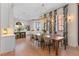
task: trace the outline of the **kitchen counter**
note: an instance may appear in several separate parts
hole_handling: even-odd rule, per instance
[[[1,37],[13,36],[16,36],[13,34],[4,34],[6,35],[1,35]]]

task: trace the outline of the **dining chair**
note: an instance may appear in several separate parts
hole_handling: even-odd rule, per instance
[[[54,35],[63,37],[63,33],[62,32],[58,32]],[[63,47],[63,41],[59,41],[58,45],[62,47]]]

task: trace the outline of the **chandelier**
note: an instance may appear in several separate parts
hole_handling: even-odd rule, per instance
[[[47,4],[42,3],[44,4],[41,4],[40,16],[41,19],[45,18],[45,14],[47,10],[46,5]]]

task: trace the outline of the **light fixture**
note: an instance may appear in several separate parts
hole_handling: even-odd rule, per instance
[[[6,35],[11,34],[9,35],[13,34],[13,29],[8,27],[9,28],[2,28],[1,31],[1,35]]]
[[[71,22],[72,18],[72,17],[69,13],[68,18],[68,22]]]
[[[39,36],[42,34],[38,33],[36,34]]]
[[[7,34],[8,33],[7,28],[4,28],[3,30],[3,34]]]
[[[47,12],[47,8],[45,3],[42,3],[41,5],[40,12],[41,17],[42,16]]]

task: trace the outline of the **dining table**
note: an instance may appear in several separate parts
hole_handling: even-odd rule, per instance
[[[55,49],[56,53],[54,54],[58,55],[59,43],[60,41],[61,43],[64,39],[64,37],[58,36],[54,37],[56,38],[50,38],[53,39],[53,40],[55,44],[53,45],[55,45]]]
[[[54,43],[53,42],[55,50],[55,55],[58,56],[58,51],[59,53],[58,49],[59,51],[59,42],[61,42],[65,39],[63,38],[65,37],[56,35],[50,36],[52,35],[47,35],[44,37],[48,38],[49,42],[50,43],[51,43],[51,39]],[[50,53],[50,44],[49,46],[49,55]]]
[[[59,42],[63,42],[64,41],[64,37],[63,36],[55,35],[46,34],[45,37],[46,38],[45,41],[47,39],[49,43],[48,48],[49,53],[50,55],[50,51],[51,47],[50,49],[51,43],[52,40],[53,42],[53,43],[55,51],[55,55],[58,56],[59,48]],[[39,37],[42,35],[38,33],[39,34],[35,34]]]

